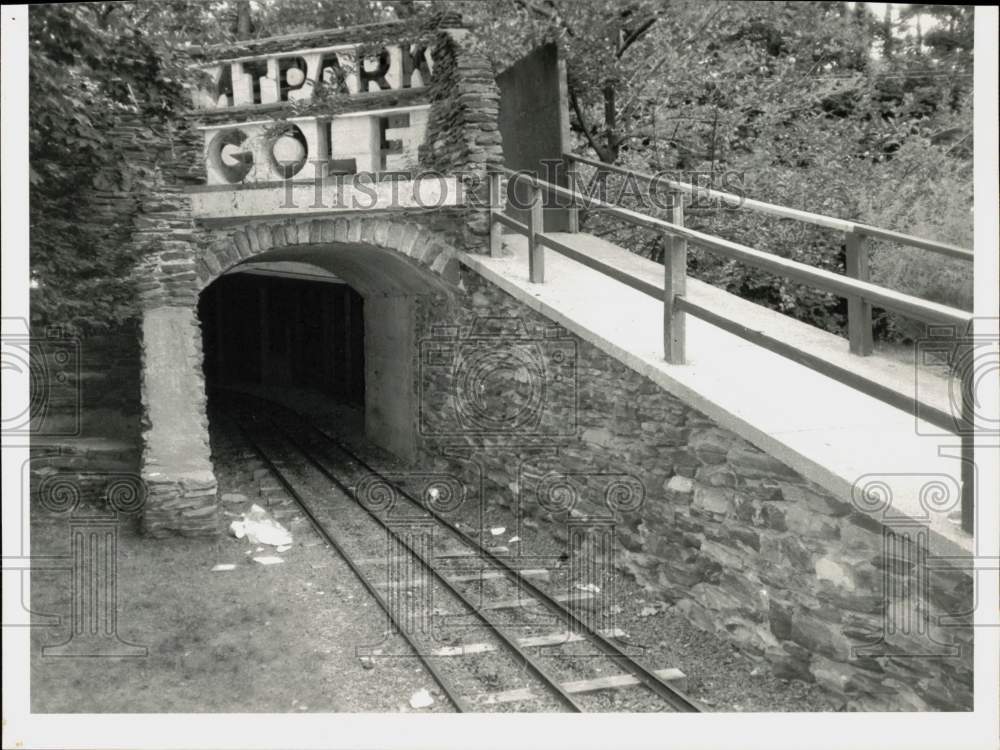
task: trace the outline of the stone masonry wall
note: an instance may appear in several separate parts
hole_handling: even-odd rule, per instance
[[[141,504],[143,496],[138,475],[140,451],[139,339],[135,324],[127,324],[115,329],[89,334],[68,333],[56,328],[35,328],[32,333],[31,457],[28,474],[32,501],[45,509],[64,513],[82,502],[107,505],[122,500],[122,490],[132,496],[128,502]]]
[[[462,281],[468,294],[447,310],[440,304],[422,306],[416,323],[420,340],[440,339],[444,330],[461,341],[485,320],[518,321],[534,344],[519,343],[517,332],[468,346],[463,357],[485,347],[492,352],[495,375],[474,382],[488,387],[480,394],[464,394],[454,372],[445,367],[421,367],[416,385],[426,412],[447,423],[464,399],[471,404],[467,434],[444,436],[446,424],[423,424],[420,450],[425,466],[447,464],[446,445],[471,445],[487,472],[487,497],[545,522],[561,520],[544,494],[552,476],[562,474],[581,487],[570,515],[608,514],[605,499],[610,477],[627,473],[641,482],[645,494],[639,507],[617,512],[618,565],[700,627],[723,635],[749,654],[768,661],[779,675],[817,682],[842,699],[848,708],[863,710],[972,710],[972,628],[931,629],[935,639],[958,646],[957,656],[913,656],[941,649],[926,637],[898,632],[864,656],[851,649],[880,641],[885,603],[896,592],[914,593],[912,559],[884,556],[881,524],[806,479],[593,346],[569,334],[463,267]],[[963,573],[933,574],[929,600],[920,599],[921,615],[971,611],[971,579]],[[494,408],[515,416],[520,405],[531,406],[525,383],[540,372],[549,385],[536,420],[505,433],[502,422],[476,421],[476,410]],[[534,374],[521,365],[535,357],[545,365]],[[559,350],[576,361],[571,369],[555,360]],[[574,388],[564,383],[572,372]]]
[[[439,32],[433,50],[434,74],[430,87],[431,106],[425,143],[420,147],[420,163],[423,168],[444,174],[460,176],[469,203],[484,207],[488,199],[487,169],[503,165],[502,141],[498,124],[500,94],[489,63],[483,56],[471,49],[464,31]],[[465,230],[468,235],[467,243],[483,248],[488,246],[481,240],[489,234],[486,212],[471,206],[465,211]]]
[[[151,534],[177,533],[195,535],[216,533],[216,488],[209,456],[199,329],[195,309],[200,290],[233,264],[271,248],[334,242],[363,242],[396,249],[446,279],[457,275],[456,250],[481,250],[487,230],[481,212],[465,207],[418,215],[393,210],[393,217],[370,212],[359,216],[253,222],[234,230],[210,230],[193,222],[189,195],[184,188],[205,182],[202,144],[196,126],[206,113],[196,112],[158,133],[132,122],[131,142],[138,146],[131,155],[142,178],[131,240],[139,258],[134,275],[143,319],[143,378],[144,432],[143,476],[150,492],[143,526]],[[503,162],[496,117],[499,96],[486,61],[461,48],[460,17],[445,12],[416,22],[398,22],[302,35],[301,43],[313,45],[341,38],[371,46],[403,38],[433,44],[434,74],[427,91],[407,92],[406,102],[385,100],[386,107],[427,97],[431,104],[427,141],[420,151],[421,166],[447,175],[460,174],[467,189],[484,191],[486,164]],[[292,37],[238,43],[195,52],[196,57],[213,59],[294,49],[298,42]],[[315,108],[332,107],[326,114],[353,108],[353,99],[313,102]],[[384,91],[392,98],[403,94]]]

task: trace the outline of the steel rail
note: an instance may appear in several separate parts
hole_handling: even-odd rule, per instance
[[[555,694],[564,705],[572,711],[580,713],[584,712],[583,706],[567,692],[556,678],[534,659],[511,637],[506,633],[466,595],[462,592],[381,518],[363,503],[359,499],[353,489],[343,482],[341,477],[316,458],[315,453],[307,448],[272,418],[268,417],[271,423],[303,456],[312,465],[331,481],[369,515],[388,533],[405,548],[454,596],[462,602],[512,651],[516,654],[525,666]],[[405,494],[398,488],[389,483],[399,494]]]
[[[483,546],[476,540],[453,526],[435,510],[425,506],[400,488],[396,488],[399,493],[416,506],[428,512],[462,540],[482,554],[492,563],[511,576],[531,594],[556,613],[567,618],[583,633],[592,640],[617,664],[631,673],[645,685],[675,709],[686,712],[697,712],[701,710],[694,701],[664,681],[653,672],[631,658],[612,641],[591,628],[571,610],[553,599],[543,590],[532,582],[519,574],[518,570]],[[310,423],[310,427],[369,472],[384,479],[381,474],[324,430]]]
[[[457,711],[462,713],[469,712],[471,708],[448,678],[440,672],[409,632],[402,625],[394,615],[391,607],[376,586],[360,568],[357,563],[341,544],[340,540],[321,523],[302,496],[256,441],[250,435],[248,430],[236,419],[231,419],[244,439],[258,455],[302,509],[315,529],[331,546],[342,559],[391,620]]]
[[[475,539],[456,528],[437,511],[421,503],[405,491],[389,482],[382,474],[347,447],[338,439],[291,407],[267,399],[253,397],[279,407],[293,414],[312,430],[318,434],[369,473],[381,479],[394,488],[398,494],[431,516],[467,545],[476,550],[495,566],[512,577],[532,595],[559,616],[564,617],[595,643],[613,661],[631,674],[673,708],[682,712],[698,712],[702,710],[695,701],[664,681],[651,670],[632,659],[612,641],[592,629],[571,610],[553,599],[544,591],[529,580],[519,574],[518,570],[494,554]],[[325,475],[333,479],[332,474],[324,471]],[[374,515],[369,509],[364,509]]]

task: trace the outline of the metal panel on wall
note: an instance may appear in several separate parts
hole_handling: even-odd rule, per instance
[[[562,160],[562,153],[569,148],[569,117],[565,65],[555,44],[550,43],[534,50],[498,76],[497,81],[501,94],[499,117],[499,127],[503,141],[504,159],[507,168],[532,172],[541,178],[564,186],[568,184],[564,166],[544,165],[545,160]],[[544,228],[549,231],[568,231],[568,210],[552,207],[544,210]],[[506,212],[519,221],[526,222],[528,210],[509,206]],[[522,183],[517,188],[518,203],[525,206],[528,202],[527,188]],[[555,196],[547,196],[546,205],[554,205]]]

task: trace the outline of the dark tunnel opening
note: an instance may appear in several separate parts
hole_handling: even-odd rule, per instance
[[[363,408],[365,400],[365,335],[363,298],[346,283],[328,280],[307,280],[243,272],[223,275],[203,291],[199,300],[198,313],[201,322],[204,358],[203,365],[209,395],[218,388],[256,389],[265,392],[306,391],[322,395],[338,403]]]

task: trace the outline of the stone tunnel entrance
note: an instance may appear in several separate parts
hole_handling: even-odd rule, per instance
[[[252,387],[279,399],[294,393],[309,395],[312,403],[328,403],[331,410],[354,412],[367,439],[402,459],[413,460],[416,450],[415,352],[414,307],[418,298],[451,291],[440,276],[392,250],[360,243],[335,242],[273,248],[229,268],[203,289],[197,305],[203,344],[203,367],[209,396],[213,387]]]
[[[150,487],[142,527],[150,535],[215,533],[216,481],[210,456],[207,399],[215,385],[263,388],[268,397],[305,391],[310,410],[350,419],[351,430],[406,462],[414,461],[418,453],[417,352],[415,317],[423,299],[447,304],[454,296],[458,279],[456,252],[445,233],[408,220],[356,216],[249,224],[220,231],[197,261],[197,293],[169,305],[151,306],[143,312],[143,400],[145,415],[143,478]]]

